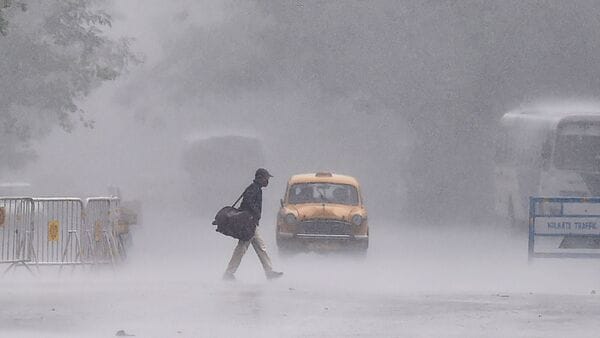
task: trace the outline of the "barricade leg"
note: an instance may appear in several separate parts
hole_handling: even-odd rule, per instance
[[[81,262],[82,265],[86,265],[88,262],[85,261],[83,257],[83,246],[82,248],[80,237],[78,232],[75,233],[76,251],[76,261]]]
[[[107,249],[110,257],[111,263],[114,267],[115,263],[114,250],[115,246],[114,244],[114,240],[111,239],[111,236],[109,232],[108,231],[104,231],[104,234],[105,246]]]
[[[66,258],[70,243],[71,243],[72,232],[73,231],[69,230],[67,240],[64,246],[66,248],[64,248],[61,260],[61,263],[65,263],[65,258]],[[61,267],[62,269],[62,264]]]
[[[34,274],[33,272],[25,260],[21,260],[23,261],[19,261],[11,263],[3,273],[3,275],[6,275],[10,270],[17,269],[15,268],[19,265],[23,265],[32,275]]]
[[[78,232],[75,233],[76,249],[76,260],[78,261],[82,261],[80,262],[85,263],[83,260],[83,249],[81,245],[80,236],[79,238]]]
[[[27,260],[31,262],[32,260],[34,263],[37,271],[39,274],[39,270],[38,259],[37,254],[34,248],[31,232],[28,235],[28,242],[29,252],[27,256]],[[28,269],[30,268],[26,265]]]
[[[80,265],[85,263],[80,259],[82,258],[80,241],[77,230],[68,230],[68,236],[67,240],[65,244],[65,249],[63,250],[62,261],[63,264],[60,265],[59,273],[64,266],[65,260],[68,254],[69,245],[71,244],[72,238],[74,235],[75,249],[75,256],[73,262],[65,262],[68,264],[72,264],[73,268],[81,261]]]
[[[96,259],[94,247],[94,244],[91,233],[90,231],[86,231],[85,235],[87,244],[87,249],[84,256],[85,256],[86,260],[91,260],[91,264],[94,265],[96,264]]]
[[[127,254],[125,244],[123,240],[123,236],[118,234],[117,235],[116,237],[117,243],[118,248],[117,246],[119,256],[122,261],[126,259],[127,258]]]
[[[3,275],[7,274],[11,270],[15,269],[19,265],[23,265],[29,272],[33,274],[33,272],[27,263],[29,262],[27,254],[26,254],[28,245],[30,248],[32,243],[27,243],[27,233],[25,236],[21,236],[17,239],[16,243],[17,243],[15,250],[16,255],[15,257],[17,260],[11,263],[4,272]]]

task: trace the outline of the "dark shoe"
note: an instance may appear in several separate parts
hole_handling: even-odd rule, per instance
[[[266,275],[267,279],[271,280],[274,279],[280,278],[283,274],[283,272],[273,271],[269,271],[265,273],[267,274]]]
[[[222,279],[226,281],[235,281],[236,279],[233,273],[229,273],[227,272],[223,275]]]

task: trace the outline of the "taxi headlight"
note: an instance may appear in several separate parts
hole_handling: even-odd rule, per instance
[[[289,213],[291,214],[287,214],[284,218],[285,223],[292,225],[295,225],[297,223],[297,219],[294,214]]]
[[[363,221],[363,217],[361,215],[355,214],[357,215],[352,216],[351,221],[353,224],[357,225],[361,225]]]

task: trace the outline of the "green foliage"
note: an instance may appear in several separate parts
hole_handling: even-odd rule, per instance
[[[10,9],[11,7],[15,7],[19,8],[23,11],[26,11],[27,7],[27,5],[23,2],[14,2],[11,0],[0,0],[0,35],[4,36],[8,35],[7,34],[8,21],[4,18],[3,11]]]
[[[80,101],[103,82],[115,79],[125,71],[130,63],[140,62],[130,50],[130,41],[126,39],[113,40],[103,33],[111,27],[111,17],[104,11],[97,9],[98,1],[87,0],[43,1],[29,1],[27,6],[22,3],[7,0],[0,12],[0,88],[0,158],[18,159],[23,154],[31,154],[30,141],[47,135],[55,125],[69,132],[77,125],[92,128],[94,124],[79,106]],[[7,165],[7,161],[3,159],[2,164]]]

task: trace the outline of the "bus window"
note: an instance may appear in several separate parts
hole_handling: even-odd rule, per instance
[[[573,170],[591,172],[596,172],[600,171],[600,125],[593,127],[589,124],[571,124],[565,126],[561,129],[557,138],[555,153],[555,159],[554,163],[556,168],[566,170]]]

